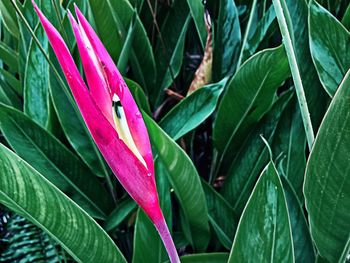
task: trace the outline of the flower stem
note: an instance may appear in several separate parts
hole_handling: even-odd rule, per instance
[[[155,223],[155,226],[160,235],[167,252],[170,259],[171,263],[180,263],[180,261],[177,251],[170,233],[168,227],[164,218],[164,216],[162,216],[162,218]]]
[[[302,82],[298,66],[297,61],[290,34],[288,28],[285,16],[284,11],[281,4],[281,0],[273,0],[273,3],[275,10],[284,44],[290,67],[291,72],[295,87],[300,109],[306,135],[310,151],[314,141],[314,134],[310,116]]]

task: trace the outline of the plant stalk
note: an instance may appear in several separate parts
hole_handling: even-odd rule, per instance
[[[162,218],[156,222],[155,221],[155,226],[162,240],[167,252],[170,259],[171,263],[181,263],[175,246],[172,238],[165,220],[163,215],[162,214]]]
[[[309,150],[311,150],[313,143],[315,138],[312,125],[309,111],[301,78],[291,38],[283,11],[283,9],[280,0],[273,0],[273,3],[278,21],[278,22],[283,40],[284,45],[289,63],[290,68],[295,87],[299,105],[303,122],[308,144]]]

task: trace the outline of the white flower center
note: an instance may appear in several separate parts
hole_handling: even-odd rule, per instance
[[[128,147],[140,161],[143,165],[147,168],[146,162],[145,161],[137,148],[130,131],[126,118],[124,110],[119,98],[115,93],[113,96],[113,117],[117,133],[118,133],[119,137]]]

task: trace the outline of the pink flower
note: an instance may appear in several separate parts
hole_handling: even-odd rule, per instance
[[[90,25],[77,7],[75,7],[78,23],[69,11],[68,13],[76,39],[89,88],[85,84],[64,41],[58,32],[42,13],[33,0],[34,6],[62,69],[85,122],[95,142],[106,161],[122,185],[131,196],[150,218],[159,232],[172,262],[180,262],[173,242],[160,207],[155,182],[153,158],[148,133],[141,114],[127,86],[111,58],[100,40]]]

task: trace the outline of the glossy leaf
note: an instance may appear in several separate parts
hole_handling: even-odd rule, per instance
[[[309,21],[310,25],[310,48],[313,60],[317,70],[320,79],[324,87],[330,96],[334,95],[341,81],[350,67],[350,34],[344,26],[324,8],[313,0],[310,5],[310,17]]]
[[[168,180],[173,188],[185,217],[186,223],[189,227],[190,231],[190,236],[186,236],[189,242],[193,245],[196,250],[201,251],[206,249],[209,239],[208,212],[204,193],[199,176],[192,162],[183,150],[149,117],[144,115],[145,122],[148,129],[152,145],[156,153],[164,164],[169,176]]]
[[[68,90],[68,86],[64,87],[58,82],[57,77],[50,69],[50,91],[52,102],[63,130],[70,144],[82,159],[90,168],[95,173],[100,176],[105,175],[105,170],[104,163],[101,158],[102,158],[89,133],[73,99],[71,94],[67,92]],[[50,51],[50,58],[58,70],[59,67],[57,61],[54,55]],[[61,73],[61,78],[64,78]]]
[[[168,88],[178,74],[180,70],[182,63],[184,44],[188,24],[190,20],[189,8],[186,1],[176,1],[172,7],[172,12],[169,12],[161,29],[162,39],[158,38],[155,51],[155,55],[157,70],[157,78],[156,85],[149,91],[151,104],[159,104],[160,100],[162,97],[164,88]]]
[[[241,36],[240,23],[237,8],[234,1],[228,0],[223,0],[218,2],[219,9],[218,16],[215,27],[214,31],[213,56],[213,81],[220,81],[223,77],[228,76],[235,72],[240,49],[241,41]]]
[[[191,15],[195,24],[202,46],[202,47],[204,51],[206,40],[207,35],[204,17],[205,15],[205,9],[202,1],[200,0],[187,0],[187,2],[189,6]]]
[[[17,21],[16,13],[14,9],[11,4],[11,1],[1,1],[0,4],[0,9],[1,19],[9,32],[14,36],[17,38],[19,38],[19,31]]]
[[[261,262],[275,262],[281,263],[286,262],[290,263],[294,262],[294,257],[291,228],[290,223],[285,196],[283,190],[282,184],[274,164],[270,162],[263,171],[250,197],[241,217],[228,262],[255,262],[257,258]]]
[[[121,222],[129,216],[132,211],[136,210],[137,206],[137,205],[133,199],[129,198],[127,198],[119,203],[118,205],[106,219],[106,220],[103,225],[103,228],[107,231],[111,231],[115,229]]]
[[[276,158],[280,160],[277,166],[279,173],[285,176],[291,184],[298,197],[301,201],[303,200],[302,187],[304,179],[306,160],[305,149],[306,151],[306,139],[297,98],[295,96],[289,104],[283,113],[276,129],[275,135],[273,139],[272,148]]]
[[[0,202],[18,214],[26,218],[30,221],[44,230],[53,238],[78,262],[126,262],[123,256],[110,237],[102,230],[100,226],[79,207],[40,174],[25,162],[1,144],[0,146],[0,169],[1,173],[0,182]]]
[[[29,47],[24,77],[24,112],[33,120],[46,129],[50,129],[50,123],[51,111],[49,93],[49,65],[42,52],[36,42],[32,39]],[[38,26],[35,33],[45,51],[48,50],[48,41],[46,36],[42,27]]]
[[[290,100],[291,94],[287,93],[278,100],[267,115],[255,126],[251,133],[246,135],[241,147],[237,152],[235,157],[231,159],[231,164],[226,174],[226,178],[222,187],[221,192],[224,197],[232,206],[235,211],[240,214],[242,211],[250,195],[256,181],[262,169],[264,168],[268,161],[268,153],[265,145],[261,138],[261,134],[269,143],[273,140],[277,127],[278,123],[286,106]]]
[[[213,136],[214,144],[219,153],[224,155],[222,158],[222,164],[225,168],[230,163],[232,158],[228,155],[237,152],[239,144],[255,123],[256,124],[269,109],[276,98],[276,93],[277,89],[289,75],[289,71],[288,64],[284,49],[281,45],[280,47],[259,52],[246,61],[230,81],[219,105],[218,110],[213,129]]]
[[[39,126],[30,119],[20,112],[4,105],[0,105],[0,117],[1,115],[0,127],[7,141],[16,152],[20,156],[34,167],[39,172],[60,189],[67,194],[80,205],[89,212],[90,215],[100,218],[104,218],[111,206],[111,198],[96,178],[85,165],[54,137]]]
[[[17,71],[18,69],[18,54],[3,42],[0,42],[0,59],[5,63],[12,69]]]
[[[336,262],[340,257],[349,236],[350,222],[350,198],[348,191],[350,184],[350,162],[349,164],[350,153],[348,147],[350,143],[350,112],[349,108],[350,92],[350,73],[348,72],[334,97],[321,125],[313,147],[307,164],[304,187],[305,203],[308,213],[312,237],[321,256],[326,258],[331,262]]]
[[[219,193],[208,184],[206,182],[202,181],[203,188],[205,193],[208,207],[208,214],[209,220],[218,238],[223,246],[228,249],[231,247],[238,222],[238,218],[232,207],[230,205]]]
[[[101,2],[97,0],[89,0],[93,12],[96,25],[99,35],[113,59],[116,61],[120,58],[120,54],[127,37],[127,31],[134,16],[134,10],[131,4],[127,0],[105,1],[101,4]],[[148,90],[152,89],[155,83],[156,73],[155,61],[151,45],[146,32],[138,16],[136,14],[134,36],[132,47],[130,51],[130,63],[137,81]],[[110,25],[113,25],[114,32],[110,32]]]
[[[257,50],[259,46],[266,37],[268,32],[272,27],[276,17],[273,6],[270,6],[270,7],[258,23],[254,32],[248,36],[247,42],[245,46],[244,45],[243,61],[244,61],[252,55]]]
[[[310,49],[309,49],[308,6],[307,1],[303,0],[286,0],[286,3],[284,11],[290,19],[291,32],[292,36],[292,41],[303,86],[310,114],[312,125],[313,123],[314,131],[318,127],[327,106],[328,97],[321,84],[317,75],[317,72],[311,58]]]
[[[315,253],[313,243],[305,216],[304,215],[304,210],[296,194],[288,180],[284,176],[280,176],[283,186],[284,190],[288,208],[292,232],[294,253],[296,263],[315,263]]]
[[[227,82],[227,79],[223,79],[223,80],[217,83],[208,85],[196,91],[189,96],[185,98],[180,102],[170,111],[161,119],[160,125],[164,130],[167,134],[175,140],[177,140],[190,131],[194,129],[199,125],[211,115],[215,109],[218,102],[220,96]]]
[[[123,43],[125,43],[127,35],[127,29],[130,27],[131,21],[134,21],[134,35],[131,48],[129,57],[130,65],[135,76],[135,80],[144,88],[148,91],[154,88],[156,77],[156,65],[154,56],[151,44],[148,38],[147,33],[140,19],[129,2],[130,1],[124,0],[118,1],[110,1],[111,9],[114,14],[114,20],[119,31],[120,36],[119,36]]]

